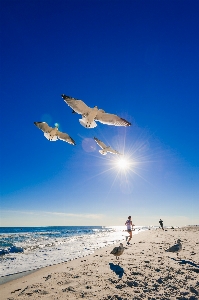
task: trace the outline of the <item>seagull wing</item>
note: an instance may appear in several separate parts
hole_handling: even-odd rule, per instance
[[[96,120],[104,124],[119,126],[130,126],[131,124],[131,123],[122,118],[121,118],[118,116],[114,114],[111,114],[100,111],[99,110],[95,118],[95,120]]]
[[[176,244],[174,245],[165,251],[170,252],[177,252],[181,250],[181,248],[179,244]]]
[[[120,247],[116,247],[109,253],[115,255],[118,253],[118,248]]]
[[[62,97],[64,100],[68,105],[69,106],[77,113],[82,115],[85,116],[88,114],[91,109],[90,107],[89,107],[81,100],[76,99],[69,96],[67,96],[63,94],[62,93]]]
[[[119,247],[119,252],[118,250],[119,253],[117,254],[122,255],[124,251],[124,248]]]
[[[35,125],[45,133],[48,133],[52,131],[54,129],[52,127],[48,126],[49,125],[45,122],[34,122]]]
[[[99,146],[103,149],[105,149],[107,146],[101,141],[95,137],[94,138],[94,139]]]
[[[118,256],[122,255],[123,251],[124,253],[124,248],[119,246],[120,247],[116,247],[109,253],[114,255],[116,256]]]
[[[107,149],[107,153],[108,152],[115,154],[122,155],[121,153],[115,150],[110,147]]]
[[[71,144],[75,145],[75,141],[66,133],[65,133],[58,131],[57,132],[57,137],[61,140],[65,141]]]

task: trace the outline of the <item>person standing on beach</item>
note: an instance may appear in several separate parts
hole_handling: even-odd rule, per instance
[[[163,221],[160,219],[159,223],[162,229],[164,230],[163,225]]]
[[[125,224],[127,227],[127,232],[129,233],[129,237],[130,238],[126,237],[127,243],[129,246],[129,243],[132,238],[132,229],[134,225],[133,223],[132,225],[131,216],[129,216],[127,222],[126,220]]]

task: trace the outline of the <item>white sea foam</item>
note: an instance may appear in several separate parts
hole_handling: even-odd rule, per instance
[[[75,233],[75,235],[64,236],[60,235],[58,230],[56,238],[52,233],[52,238],[48,231],[46,236],[45,231],[37,234],[29,232],[30,233],[20,233],[17,237],[16,247],[20,247],[24,249],[23,253],[8,253],[4,255],[1,255],[1,261],[0,276],[5,276],[21,272],[33,270],[43,267],[59,263],[88,255],[92,253],[97,249],[109,245],[118,243],[123,240],[127,234],[125,231],[125,227],[117,227],[94,229],[92,234],[81,234]],[[135,234],[142,230],[146,230],[149,228],[137,227],[133,233]],[[12,236],[7,235],[7,238]]]

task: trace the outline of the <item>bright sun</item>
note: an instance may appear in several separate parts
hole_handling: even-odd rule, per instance
[[[124,158],[119,158],[117,161],[117,165],[119,169],[123,170],[127,170],[130,166],[130,163],[126,158],[122,157]]]

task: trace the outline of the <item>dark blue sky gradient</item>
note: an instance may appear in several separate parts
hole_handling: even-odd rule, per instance
[[[102,219],[93,220],[93,224],[112,223],[119,226],[118,215],[125,219],[132,209],[137,222],[143,222],[139,216],[144,215],[148,224],[151,220],[146,218],[153,213],[155,217],[168,216],[188,218],[181,223],[196,220],[195,210],[198,206],[199,192],[199,129],[198,123],[199,101],[199,2],[178,0],[154,1],[140,0],[135,1],[99,0],[48,1],[2,0],[1,4],[1,92],[1,204],[3,224],[6,211],[42,212],[46,211],[55,212],[87,214],[103,214]],[[82,100],[90,107],[98,106],[108,112],[115,113],[132,122],[133,126],[126,128],[121,128],[100,124],[94,129],[85,129],[79,123],[80,115],[73,115],[61,97],[63,93]],[[98,147],[91,151],[95,144],[91,139],[96,136],[116,149],[131,155],[131,159],[139,162],[137,169],[116,177],[118,170],[108,171],[112,156],[102,157],[98,151]],[[34,125],[33,121],[47,121],[51,127],[57,122],[63,132],[67,132],[76,142],[76,147],[60,141],[51,144]],[[65,224],[55,221],[46,220],[47,225],[71,225],[66,216]],[[87,225],[87,220],[83,221],[79,219],[75,224]],[[112,219],[108,222],[108,214]],[[24,221],[24,226],[30,224]]]

